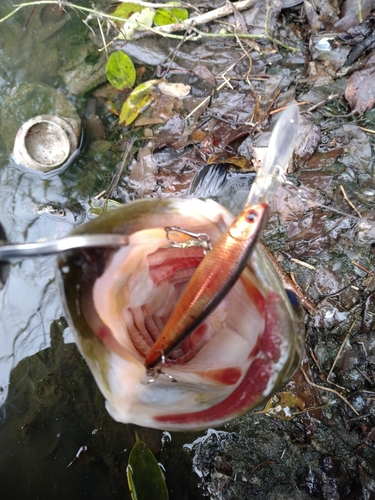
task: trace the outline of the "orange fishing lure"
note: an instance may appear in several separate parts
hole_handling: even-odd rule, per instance
[[[197,268],[158,338],[145,359],[146,369],[152,369],[179,344],[198,327],[211,312],[216,308],[238,279],[244,268],[258,240],[267,221],[268,206],[265,202],[252,206],[247,206],[222,235]]]

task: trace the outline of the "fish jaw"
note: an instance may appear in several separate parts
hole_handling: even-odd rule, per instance
[[[181,200],[146,200],[132,203],[106,217],[97,219],[78,229],[83,232],[119,232],[130,235],[131,244],[116,251],[99,249],[86,252],[75,251],[63,256],[59,263],[59,275],[69,323],[76,338],[79,349],[85,358],[105,399],[108,411],[116,421],[169,430],[199,429],[221,424],[256,407],[274,391],[279,383],[292,374],[295,367],[295,322],[277,279],[267,267],[265,257],[257,251],[232,290],[204,322],[171,357],[163,369],[175,382],[162,374],[151,383],[144,367],[144,360],[152,342],[156,338],[196,265],[204,257],[201,247],[185,248],[179,257],[175,249],[164,248],[167,243],[164,227],[174,225],[209,234],[214,243],[232,220],[230,214],[214,201]],[[252,263],[253,259],[263,272],[259,278]],[[276,320],[272,331],[266,325],[274,315]],[[141,334],[145,327],[150,338]],[[137,213],[142,215],[137,222]]]

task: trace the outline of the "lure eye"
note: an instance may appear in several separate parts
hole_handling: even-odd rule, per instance
[[[257,212],[252,210],[246,216],[246,221],[250,223],[252,223],[256,221],[258,214]]]

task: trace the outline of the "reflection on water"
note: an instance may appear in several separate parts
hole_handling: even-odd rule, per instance
[[[10,370],[23,358],[49,346],[49,328],[52,321],[62,315],[55,277],[55,261],[53,257],[36,258],[12,263],[9,277],[1,294],[0,339],[0,384],[2,388],[1,403],[6,399]],[[61,183],[58,178],[49,181],[47,186],[38,178],[28,176],[8,166],[0,171],[1,211],[1,220],[7,233],[8,239],[15,242],[36,241],[43,238],[50,239],[65,235],[71,230],[73,221],[59,215],[54,216],[47,213],[38,213],[44,199],[61,203]]]
[[[195,176],[188,191],[188,197],[205,198],[211,198],[226,207],[231,213],[236,214],[240,213],[244,206],[248,197],[251,186],[255,178],[256,173],[252,172],[241,173],[241,171],[233,172],[227,171],[227,167],[221,163],[217,165],[208,165],[202,168]]]
[[[79,43],[87,45],[88,31],[77,15],[72,12],[65,14],[55,6],[48,5],[41,7],[24,9],[1,25],[0,74],[0,219],[10,242],[29,242],[62,237],[85,218],[83,206],[87,201],[85,197],[77,200],[74,184],[80,183],[79,177],[89,160],[83,155],[70,167],[75,173],[52,177],[47,180],[15,168],[10,156],[14,140],[14,136],[28,109],[37,114],[44,113],[49,91],[43,89],[43,102],[38,103],[38,92],[24,94],[25,100],[30,99],[33,103],[15,102],[8,97],[15,94],[27,84],[31,86],[41,83],[48,85],[53,93],[57,89],[64,93],[69,101],[66,106],[78,105],[76,98],[68,93],[62,83],[60,69],[75,50],[79,51]],[[10,371],[23,359],[49,346],[49,329],[52,322],[63,314],[55,278],[55,258],[43,258],[12,262],[10,276],[4,288],[0,293],[0,405],[7,397]],[[7,0],[0,5],[0,18],[11,11],[13,1]],[[66,340],[73,341],[67,329]]]

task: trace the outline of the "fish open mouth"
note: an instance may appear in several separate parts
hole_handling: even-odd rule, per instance
[[[129,235],[129,246],[115,250],[74,251],[62,258],[59,265],[68,318],[76,337],[78,345],[107,401],[107,409],[116,420],[165,429],[180,430],[218,425],[250,410],[271,394],[296,368],[295,319],[280,284],[265,256],[257,250],[229,293],[214,311],[165,359],[161,375],[151,381],[145,370],[144,360],[163,328],[179,297],[204,255],[202,246],[185,236],[172,247],[164,227],[174,225],[209,235],[213,245],[232,218],[225,209],[210,200],[145,200],[135,202],[86,224],[78,231],[99,232],[123,232]],[[134,204],[140,209],[134,217]]]
[[[162,331],[183,289],[204,257],[203,247],[193,246],[161,248],[151,254],[147,255],[148,272],[154,287],[153,293],[149,297],[149,301],[141,306],[129,307],[124,314],[124,319],[128,333],[134,346],[144,359]],[[209,328],[206,324],[202,324],[167,357],[164,362],[166,366],[173,364],[184,364],[194,357],[211,338],[208,332]]]

